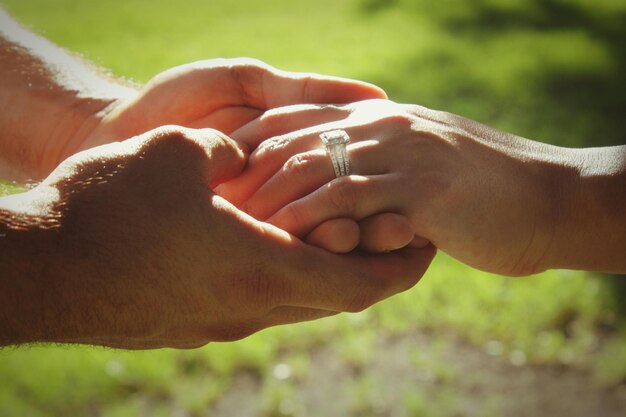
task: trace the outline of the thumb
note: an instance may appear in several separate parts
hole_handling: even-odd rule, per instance
[[[239,174],[243,169],[246,159],[243,152],[235,141],[219,131],[211,129],[193,129],[172,125],[163,126],[127,140],[120,144],[130,156],[140,156],[136,161],[141,161],[134,172],[135,177],[146,185],[154,182],[155,187],[162,188],[169,184],[176,189],[182,187],[195,187],[206,188],[208,184],[212,189],[219,184]]]
[[[361,81],[313,73],[290,72],[277,69],[259,60],[247,58],[237,58],[226,61],[233,80],[235,80],[237,87],[232,90],[238,92],[244,99],[244,104],[259,109],[267,109],[296,104],[311,103],[331,103],[335,104],[348,103],[370,99],[386,99],[387,95],[382,89],[372,84]]]
[[[213,187],[239,174],[245,165],[246,158],[244,153],[236,142],[223,133],[213,129],[194,129],[172,125],[163,126],[131,139],[126,142],[137,152],[142,154],[145,162],[154,165],[154,172],[166,173],[171,177],[180,177],[184,182],[186,178],[201,176],[198,180]]]
[[[201,129],[196,131],[198,136],[198,140],[203,146],[207,156],[208,164],[206,172],[206,179],[212,189],[220,184],[231,179],[240,174],[245,166],[247,158],[245,153],[238,144],[238,143],[223,133],[213,129]]]

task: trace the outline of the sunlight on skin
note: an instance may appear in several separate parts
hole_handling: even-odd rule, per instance
[[[41,78],[32,79],[30,86],[34,89],[41,88],[52,88],[56,85],[63,86],[63,89],[74,91],[78,98],[116,99],[132,95],[136,91],[116,82],[114,84],[101,76],[105,74],[101,70],[95,72],[96,67],[87,64],[81,65],[76,65],[76,57],[45,39],[25,29],[10,18],[4,9],[0,6],[0,33],[29,52],[23,55],[25,59],[33,59],[30,57],[45,57],[46,65],[39,68],[43,72],[50,73],[54,80],[54,84]],[[36,83],[47,81],[45,85],[39,88]]]
[[[410,217],[414,229],[452,256],[476,268],[506,275],[526,275],[553,268],[567,268],[620,273],[625,268],[618,254],[624,246],[624,235],[612,233],[620,224],[626,149],[620,146],[579,150],[554,146],[513,135],[459,116],[418,106],[398,104],[387,100],[369,100],[336,108],[321,106],[272,114],[262,123],[252,123],[260,133],[254,140],[264,140],[251,155],[245,172],[228,186],[236,192],[242,208],[258,218],[264,219],[299,236],[305,235],[317,225],[331,218],[348,217],[358,221],[383,212],[395,212]],[[353,175],[336,179],[328,157],[320,148],[319,135],[332,129],[345,129],[353,141],[349,146]],[[248,141],[254,129],[241,130],[239,140]],[[596,166],[581,176],[581,169],[590,164]],[[315,119],[319,125],[310,127],[310,119]]]

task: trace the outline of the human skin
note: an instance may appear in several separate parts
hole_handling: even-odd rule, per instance
[[[345,216],[358,220],[384,212],[397,213],[411,220],[413,230],[443,251],[471,266],[485,271],[512,276],[527,275],[553,268],[562,268],[621,273],[626,272],[626,218],[626,146],[580,149],[557,147],[519,137],[449,113],[383,100],[373,100],[341,106],[302,106],[273,110],[232,135],[245,143],[265,139],[250,157],[246,172],[229,183],[234,201],[251,215],[303,237],[321,222]],[[353,175],[336,179],[328,157],[320,146],[319,134],[332,129],[345,129],[353,141],[348,145]],[[368,230],[361,230],[361,237],[367,239]],[[317,125],[311,127],[310,120],[316,120]]]
[[[163,125],[177,125],[194,128],[212,128],[228,134],[257,117],[270,108],[299,103],[345,103],[370,98],[385,98],[385,93],[380,88],[364,82],[314,74],[281,71],[255,59],[245,58],[204,60],[174,67],[155,76],[145,86],[138,88],[114,79],[100,69],[21,27],[0,8],[0,163],[0,177],[19,181],[44,179],[60,162],[76,152],[103,144],[126,139]]]
[[[293,73],[279,70],[255,59],[217,59],[200,61],[175,67],[158,74],[139,90],[115,80],[100,70],[19,26],[0,7],[0,143],[0,178],[21,181],[37,181],[47,176],[62,160],[79,151],[99,145],[126,139],[162,125],[171,124],[195,128],[213,128],[228,134],[271,108],[298,103],[345,103],[364,99],[386,97],[380,88],[363,82],[309,73]],[[350,219],[337,219],[311,233],[310,242],[334,252],[350,252],[359,242],[359,227]],[[387,247],[402,247],[411,230],[388,235],[384,239]],[[384,222],[388,230],[400,230],[410,226],[407,220],[390,214]]]
[[[176,126],[143,132],[170,122],[188,126],[211,126],[229,132],[274,106],[304,102],[343,102],[385,95],[379,88],[359,82],[310,74],[286,73],[254,60],[210,60],[182,66],[163,72],[139,91],[119,84],[54,45],[24,30],[0,10],[0,179],[45,181],[28,192],[0,198],[0,345],[45,342],[86,343],[128,348],[193,347],[215,340],[233,340],[269,326],[327,316],[340,311],[356,311],[417,282],[432,257],[435,249],[407,250],[389,256],[339,256],[307,244],[272,226],[256,221],[211,191],[222,181],[238,174],[246,162],[248,149],[215,130],[192,130]],[[327,249],[339,250],[356,245],[358,228],[353,220],[333,222],[326,237]]]
[[[341,311],[359,311],[378,301],[417,283],[434,255],[434,247],[419,249],[409,248],[388,255],[339,255],[311,246],[273,226],[254,219],[212,192],[211,187],[238,174],[245,164],[244,155],[234,141],[212,129],[194,130],[170,125],[125,141],[106,145],[78,153],[63,162],[47,179],[30,191],[0,199],[0,263],[3,267],[0,282],[0,345],[40,342],[81,343],[136,349],[167,347],[192,348],[213,341],[237,340],[266,327],[325,317]]]

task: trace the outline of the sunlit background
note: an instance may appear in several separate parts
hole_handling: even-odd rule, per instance
[[[238,343],[212,344],[198,350],[131,352],[85,347],[31,347],[0,350],[0,416],[309,416],[455,417],[460,416],[626,416],[626,279],[566,271],[553,271],[524,279],[511,279],[474,271],[440,254],[418,287],[364,312],[267,330]],[[311,71],[362,79],[382,86],[392,99],[454,112],[529,138],[565,146],[595,146],[625,143],[626,89],[626,3],[622,0],[315,0],[105,0],[0,0],[13,15],[37,32],[109,69],[114,75],[140,82],[171,66],[205,58],[251,56],[286,70]],[[20,191],[18,185],[0,181],[0,193]]]

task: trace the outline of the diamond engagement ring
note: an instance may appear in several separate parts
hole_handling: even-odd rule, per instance
[[[331,160],[336,177],[338,177],[350,175],[350,164],[346,146],[350,141],[349,135],[343,130],[333,130],[321,134],[320,137]]]

